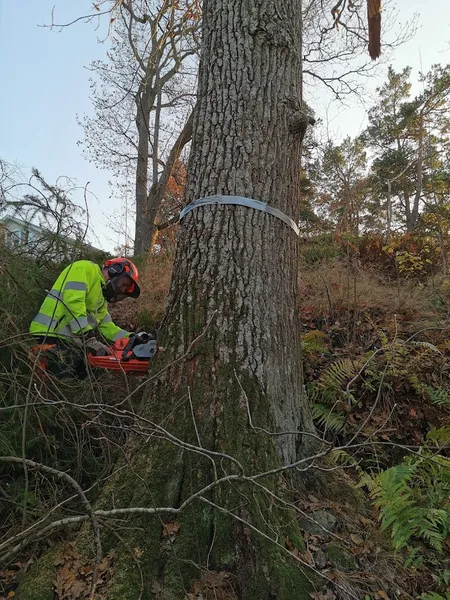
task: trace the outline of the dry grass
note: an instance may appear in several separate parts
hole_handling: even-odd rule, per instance
[[[333,318],[338,314],[349,310],[384,315],[391,318],[395,314],[400,321],[417,323],[418,327],[425,323],[443,318],[443,314],[449,307],[450,286],[446,278],[433,277],[424,282],[404,279],[394,281],[378,271],[357,266],[350,269],[344,260],[332,259],[310,266],[301,265],[299,273],[302,306],[310,308],[314,315]],[[141,297],[137,300],[129,299],[109,307],[115,323],[128,330],[150,330],[156,328],[163,318],[172,274],[173,253],[163,253],[149,257],[145,266],[140,268],[141,276]]]
[[[357,266],[350,269],[343,261],[336,259],[331,261],[325,261],[312,267],[302,268],[299,275],[302,298],[302,306],[308,306],[315,315],[332,316],[346,310],[366,312],[382,315],[395,315],[403,321],[422,321],[442,318],[442,311],[437,310],[437,303],[445,304],[445,284],[437,278],[422,282],[411,280],[390,280],[384,275],[375,271]]]

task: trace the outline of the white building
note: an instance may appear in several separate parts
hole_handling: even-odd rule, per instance
[[[31,223],[28,223],[12,216],[5,216],[0,219],[0,242],[9,248],[28,247],[33,248],[39,245],[39,241],[48,238],[49,232]]]
[[[102,253],[102,251],[90,245],[66,236],[57,235],[46,229],[37,225],[9,215],[5,215],[0,220],[0,246],[3,245],[11,249],[17,249],[28,255],[35,256],[39,256],[43,252],[48,253],[48,258],[52,258],[58,260],[62,260],[71,256],[76,248],[82,253],[87,251],[91,252]]]

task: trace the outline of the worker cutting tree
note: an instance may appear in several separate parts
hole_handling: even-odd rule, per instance
[[[76,261],[64,269],[45,298],[38,313],[30,323],[30,332],[38,342],[37,348],[41,358],[45,359],[46,371],[60,378],[75,376],[82,378],[87,377],[86,355],[101,357],[112,355],[111,345],[127,337],[127,344],[135,346],[148,341],[149,337],[147,333],[136,334],[126,331],[115,325],[108,311],[107,302],[117,302],[127,297],[138,298],[140,294],[138,269],[132,261],[126,258],[118,257],[105,262],[102,267],[88,260]],[[102,337],[103,342],[95,337],[96,332]]]

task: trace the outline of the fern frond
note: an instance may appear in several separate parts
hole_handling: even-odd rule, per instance
[[[370,494],[375,493],[380,487],[377,477],[377,475],[372,475],[366,471],[364,471],[360,474],[360,478],[357,487],[367,487]]]
[[[426,440],[431,442],[435,444],[438,448],[450,445],[450,426],[446,426],[439,428],[433,428],[428,432],[426,436]]]
[[[406,546],[413,537],[420,537],[438,552],[442,551],[444,543],[450,533],[450,506],[447,502],[450,488],[449,459],[433,454],[433,462],[428,461],[424,450],[424,455],[405,458],[402,463],[384,471],[375,476],[371,476],[366,473],[362,476],[360,485],[366,485],[374,504],[380,511],[381,530],[390,529],[394,548],[400,549]]]
[[[377,334],[382,345],[382,347],[386,347],[389,345],[389,341],[387,336],[382,330],[378,330],[377,333]]]
[[[345,416],[341,413],[334,412],[330,407],[322,404],[312,403],[311,408],[313,418],[320,427],[325,428],[334,433],[341,431],[345,423]]]
[[[450,395],[443,387],[436,388],[430,385],[424,385],[423,389],[430,400],[435,404],[442,406],[446,406],[450,407]]]
[[[362,474],[364,473],[361,468],[358,461],[352,455],[345,451],[341,449],[334,449],[329,455],[331,459],[335,464],[344,465],[352,465],[356,470]]]
[[[415,347],[423,348],[427,350],[431,350],[431,351],[442,355],[442,352],[434,345],[428,342],[424,341],[413,341],[415,340],[408,342],[408,345]]]
[[[331,364],[321,375],[315,387],[315,395],[314,399],[326,404],[332,405],[337,400],[345,394],[345,388],[348,382],[354,378],[359,372],[365,361],[365,357],[362,357],[357,360],[352,360],[348,358],[343,358]],[[355,401],[350,394],[346,399],[347,401]]]
[[[446,538],[450,529],[450,516],[447,511],[439,509],[424,509],[419,530],[419,535],[425,539],[433,548],[439,552],[441,552]]]

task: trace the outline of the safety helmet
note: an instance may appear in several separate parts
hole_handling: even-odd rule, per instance
[[[130,279],[131,283],[124,295],[134,298],[138,298],[140,294],[140,288],[138,284],[139,278],[139,273],[135,264],[129,259],[122,257],[118,257],[106,261],[103,266],[107,271],[110,279],[107,283],[106,289],[107,295],[111,297],[111,299],[105,296],[108,301],[117,298],[117,293],[115,283],[120,275],[126,274]]]

